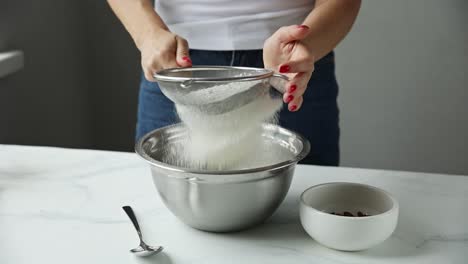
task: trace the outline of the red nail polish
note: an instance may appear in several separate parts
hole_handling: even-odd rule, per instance
[[[282,73],[286,73],[290,71],[290,67],[287,65],[283,65],[279,68],[279,72]]]
[[[291,102],[294,98],[294,96],[293,95],[289,95],[286,99],[285,103],[286,102],[287,103]]]
[[[299,25],[298,27],[302,29],[308,30],[310,28],[306,25]]]
[[[288,92],[290,93],[294,92],[297,88],[297,86],[293,84],[294,85],[291,85]]]
[[[183,59],[181,60],[187,61],[185,62],[190,62],[191,63],[192,62],[190,58],[186,56],[181,58]]]
[[[294,111],[298,108],[297,107],[296,105],[293,105],[290,107],[290,111]]]

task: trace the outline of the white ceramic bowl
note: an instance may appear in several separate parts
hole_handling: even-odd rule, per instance
[[[363,184],[339,182],[334,182],[313,186],[303,192],[300,199],[300,218],[302,226],[311,237],[321,244],[327,247],[339,250],[348,251],[357,251],[370,248],[386,240],[395,230],[398,218],[399,208],[398,201],[385,191],[375,187]],[[336,213],[342,214],[348,212],[354,215],[353,217],[336,215]],[[370,215],[362,217],[357,216],[358,212]]]

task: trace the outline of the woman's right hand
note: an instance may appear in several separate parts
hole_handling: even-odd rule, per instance
[[[189,51],[188,42],[183,38],[165,29],[159,29],[149,33],[145,34],[144,38],[142,38],[138,47],[141,53],[141,63],[145,78],[149,81],[155,81],[153,76],[155,72],[168,68],[181,67],[188,67],[192,66],[192,62],[189,56]]]

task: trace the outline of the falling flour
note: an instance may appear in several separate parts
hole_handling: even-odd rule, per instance
[[[266,140],[262,135],[262,124],[266,122],[274,123],[278,112],[282,106],[282,100],[278,98],[273,98],[266,93],[247,104],[226,113],[215,115],[206,114],[190,106],[176,105],[178,116],[187,128],[188,136],[181,142],[172,148],[166,157],[166,162],[187,168],[209,170],[230,170],[256,167],[269,165],[290,158],[290,152],[281,147]],[[210,89],[225,89],[222,95],[217,97],[227,98],[235,92],[247,90],[252,84],[247,82],[237,82],[235,83],[223,84],[223,88],[216,86]]]

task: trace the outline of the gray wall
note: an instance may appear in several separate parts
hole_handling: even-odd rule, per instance
[[[24,1],[2,0],[0,4],[0,50],[15,49],[22,49],[25,53],[25,68],[20,72],[0,80],[0,143],[90,147],[89,103],[87,99],[87,83],[85,61],[86,55],[82,14],[83,9],[78,1],[62,1],[46,0],[40,1],[28,0]]]
[[[89,85],[89,97],[91,116],[93,142],[94,148],[130,151],[133,150],[139,80],[140,76],[140,67],[139,54],[127,32],[110,9],[106,1],[87,0],[86,5],[87,14],[91,17],[87,22],[86,33],[88,38],[87,43],[88,54],[87,59]]]
[[[0,81],[0,144],[14,144],[43,145],[120,150],[133,150],[139,71],[138,54],[125,31],[113,14],[105,1],[63,1],[49,0],[37,1],[29,0],[25,1],[3,0],[0,3],[0,51],[11,49],[22,49],[25,54],[25,69]]]
[[[463,0],[452,0],[448,1],[426,0],[400,1],[364,1],[358,20],[351,33],[337,49],[337,74],[341,88],[340,95],[342,138],[342,166],[349,166],[468,174],[468,2]]]
[[[467,91],[468,61],[467,2],[462,0],[438,1],[433,0],[393,1],[364,1],[357,23],[352,32],[337,49],[337,73],[341,87],[340,96],[342,137],[342,165],[349,166],[468,174],[468,120]],[[31,1],[3,0],[0,4],[0,49],[19,48],[25,51],[26,67],[23,71],[0,81],[0,143],[65,146],[120,150],[132,150],[134,134],[139,73],[139,56],[131,41],[104,1]]]

